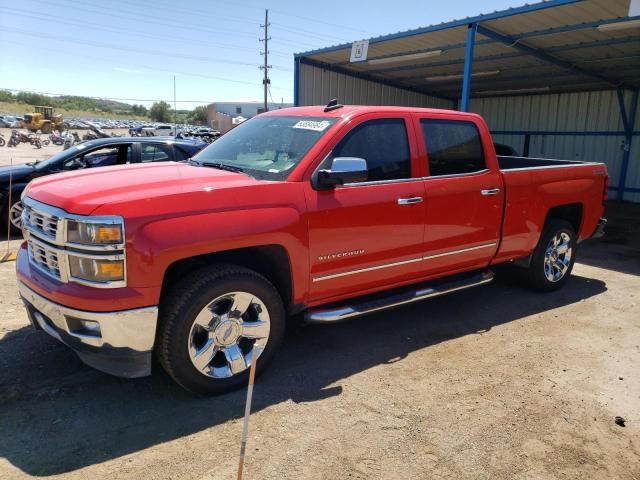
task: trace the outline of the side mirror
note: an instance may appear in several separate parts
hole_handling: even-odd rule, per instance
[[[338,157],[333,159],[332,164],[330,169],[323,169],[318,172],[317,182],[318,188],[332,188],[338,185],[350,183],[366,181],[368,178],[368,167],[365,159],[354,157]]]

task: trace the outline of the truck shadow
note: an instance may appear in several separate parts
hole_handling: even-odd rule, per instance
[[[56,475],[137,452],[242,417],[245,397],[244,390],[217,397],[197,398],[187,394],[160,373],[146,379],[124,380],[102,374],[82,365],[71,352],[40,332],[26,327],[6,335],[0,342],[0,456],[27,474],[38,476]],[[312,402],[342,394],[341,380],[378,365],[401,361],[412,352],[459,337],[487,332],[494,327],[542,312],[578,302],[606,291],[606,286],[602,281],[576,276],[559,293],[537,294],[519,287],[510,273],[501,271],[493,284],[331,326],[314,326],[302,328],[288,336],[280,353],[266,373],[258,380],[253,410],[258,411],[285,401]]]

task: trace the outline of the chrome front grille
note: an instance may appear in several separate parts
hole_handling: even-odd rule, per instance
[[[61,220],[56,216],[49,214],[26,205],[24,205],[22,216],[23,227],[32,232],[53,240],[57,239],[58,230]]]
[[[60,264],[62,259],[60,258],[63,254],[57,250],[46,244],[35,240],[31,237],[27,238],[28,251],[30,262],[51,276],[59,280],[62,280]]]

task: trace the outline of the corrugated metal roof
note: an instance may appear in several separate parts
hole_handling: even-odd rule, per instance
[[[461,89],[468,24],[475,23],[482,27],[476,35],[472,83],[474,96],[498,95],[500,91],[512,93],[516,90],[529,89],[551,92],[559,92],[609,89],[618,86],[633,88],[640,87],[640,27],[621,29],[597,29],[599,25],[615,24],[640,18],[628,16],[629,0],[551,0],[539,3],[370,39],[367,62],[349,63],[351,44],[345,44],[295,55],[303,63],[317,66],[449,98],[458,98]],[[381,63],[375,60],[440,50],[440,54],[425,58]],[[508,39],[512,43],[504,43],[487,34],[487,30]],[[529,51],[521,51],[520,46],[529,47]],[[542,53],[547,58],[540,58],[535,53]],[[551,56],[558,62],[548,61]]]

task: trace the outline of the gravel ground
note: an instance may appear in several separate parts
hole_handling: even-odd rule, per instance
[[[289,335],[279,356],[257,383],[244,478],[315,479],[640,479],[640,205],[612,204],[608,237],[583,243],[573,277],[563,290],[550,294],[533,293],[517,284],[511,271],[499,269],[496,281],[489,285],[333,326],[303,328]],[[46,335],[31,328],[17,295],[13,263],[0,264],[0,476],[4,480],[52,476],[68,479],[235,479],[245,391],[209,398],[195,398],[177,388],[159,370],[149,379],[125,380],[107,376],[81,364],[74,354]],[[626,418],[626,428],[614,424],[615,415]]]

